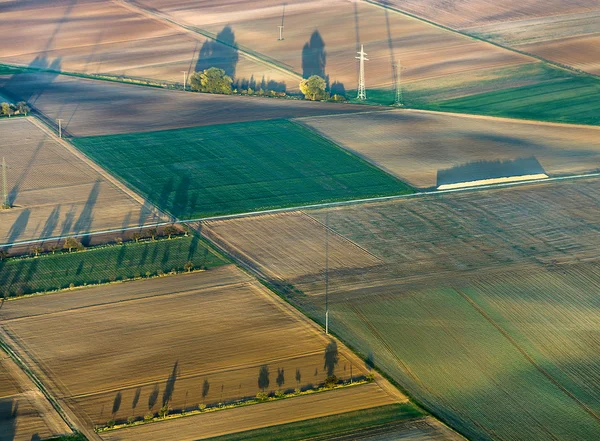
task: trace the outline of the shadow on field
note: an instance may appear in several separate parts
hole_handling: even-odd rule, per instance
[[[535,157],[529,157],[512,160],[478,161],[456,166],[448,169],[440,170],[437,173],[437,186],[465,182],[488,179],[535,174],[545,174],[545,171],[539,162]]]
[[[310,37],[309,41],[306,42],[302,50],[302,63],[303,77],[308,78],[313,75],[317,75],[325,79],[328,87],[329,87],[329,78],[325,75],[326,61],[325,43],[321,35],[318,30],[315,30]]]
[[[195,71],[202,71],[211,67],[216,67],[224,70],[227,75],[234,79],[239,56],[235,35],[231,27],[227,25],[216,36],[216,41],[208,38],[201,48]]]
[[[24,209],[19,215],[11,227],[8,233],[8,237],[7,242],[12,243],[18,239],[22,235],[26,229],[29,221],[30,213],[30,209]]]
[[[18,403],[13,399],[2,399],[0,402],[0,441],[12,441],[15,439],[16,431],[16,415],[18,408]]]
[[[96,181],[89,194],[85,204],[77,220],[74,225],[73,229],[75,233],[84,233],[89,232],[92,224],[93,218],[93,210],[97,200],[100,189],[100,180],[96,180]],[[83,245],[88,246],[91,238],[90,236],[86,236],[82,241]]]
[[[14,206],[17,197],[21,188],[29,173],[34,165],[39,154],[41,150],[44,145],[44,140],[41,140],[38,144],[33,153],[27,165],[21,172],[8,194],[8,201],[10,206]]]

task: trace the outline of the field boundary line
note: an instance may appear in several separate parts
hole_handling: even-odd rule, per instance
[[[83,237],[94,236],[168,225],[179,224],[199,223],[234,219],[289,212],[347,206],[406,199],[436,196],[454,193],[491,190],[536,184],[542,184],[580,179],[590,179],[600,177],[600,172],[550,177],[542,179],[483,185],[475,187],[467,187],[444,190],[429,190],[406,194],[346,200],[270,209],[241,213],[203,217],[191,219],[176,219],[168,214],[169,221],[164,221],[130,227],[109,229],[92,232],[87,232],[65,235],[34,239],[25,241],[17,241],[10,243],[1,243],[0,247],[12,247],[22,245],[28,245],[48,241],[56,241],[71,237]]]
[[[389,10],[397,13],[420,21],[443,30],[451,32],[462,36],[468,38],[486,43],[511,52],[530,58],[539,62],[544,62],[557,68],[573,72],[579,75],[583,75],[594,78],[598,78],[598,76],[571,66],[550,60],[537,55],[504,45],[467,32],[452,28],[447,26],[387,4],[383,4],[376,0],[364,0],[365,2],[381,8]]]
[[[455,291],[464,298],[467,302],[505,337],[515,349],[517,349],[525,359],[553,384],[579,405],[582,409],[600,423],[600,416],[598,415],[590,408],[566,388],[541,366],[519,345],[513,337],[478,305],[465,293],[461,289],[454,288]]]

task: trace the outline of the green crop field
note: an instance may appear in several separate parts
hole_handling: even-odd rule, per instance
[[[504,117],[509,117],[558,122],[595,125],[600,125],[600,79],[589,76],[579,75],[569,78],[497,91],[488,92],[439,102],[433,105],[431,109],[446,111],[481,114]]]
[[[213,126],[145,133],[79,138],[73,140],[75,145],[98,163],[116,174],[157,205],[180,218],[191,218],[214,215],[236,213],[330,201],[408,193],[413,190],[400,181],[347,152],[308,129],[288,121],[279,120]]]
[[[331,305],[333,330],[364,354],[377,353],[374,364],[384,370],[441,417],[471,439],[584,440],[600,437],[600,339],[599,268],[586,267],[565,271],[506,274],[471,284],[464,288],[437,289],[398,293],[381,288],[386,293]]]
[[[332,436],[340,437],[358,431],[375,427],[385,428],[385,425],[394,424],[411,419],[425,416],[422,412],[411,403],[403,403],[384,406],[304,421],[275,426],[244,432],[212,438],[212,441],[274,441],[281,440],[282,433],[285,433],[285,439],[291,441],[328,439]]]
[[[48,254],[37,257],[13,258],[0,263],[0,296],[7,297],[66,288],[72,284],[76,286],[114,281],[156,274],[161,271],[165,273],[175,270],[181,271],[189,261],[197,269],[201,267],[209,268],[223,264],[226,262],[196,236],[187,236],[161,240],[91,248],[81,252]]]
[[[517,66],[486,70],[468,81],[457,79],[453,81],[446,79],[442,81],[435,79],[409,82],[403,85],[403,103],[410,108],[445,111],[556,122],[596,125],[600,124],[600,79],[586,74],[578,74],[540,62]],[[391,89],[376,89],[367,91],[368,101],[375,104],[392,105],[395,99],[395,91]],[[348,97],[356,96],[356,91],[348,91]]]

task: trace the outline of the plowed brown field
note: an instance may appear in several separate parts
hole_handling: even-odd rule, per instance
[[[84,0],[69,2],[19,2],[7,7],[0,18],[0,26],[5,32],[5,41],[0,50],[0,61],[50,69],[57,71],[80,72],[91,74],[105,74],[179,82],[183,82],[182,70],[191,73],[196,69],[203,45],[214,49],[211,53],[203,52],[202,64],[219,63],[217,54],[226,49],[203,36],[185,31],[140,14],[114,2],[89,1]],[[290,84],[293,88],[297,88],[297,80],[292,76],[247,58],[243,54],[237,59],[236,78],[241,79],[255,77],[258,81],[262,78]]]
[[[402,75],[406,81],[459,76],[465,77],[482,70],[528,63],[531,59],[512,52],[440,29],[404,15],[393,13],[365,2],[353,2],[345,0],[327,1],[301,1],[285,2],[285,9],[279,0],[261,0],[246,2],[228,2],[210,6],[207,2],[140,0],[140,4],[163,11],[179,22],[199,27],[216,35],[227,27],[240,45],[267,56],[307,77],[314,73],[327,77],[332,85],[337,82],[337,89],[357,89],[357,69],[356,52],[363,43],[369,59],[366,64],[367,88],[390,87],[393,82],[392,66],[398,59],[406,68]],[[278,25],[284,24],[284,41],[278,41]]]
[[[0,158],[5,157],[8,167],[7,171],[9,199],[13,208],[0,211],[0,244],[77,233],[124,227],[155,221],[160,218],[111,183],[105,177],[71,152],[54,137],[44,130],[32,118],[15,118],[0,120],[0,132],[3,142],[0,146]]]
[[[12,97],[15,101],[26,100],[51,120],[63,119],[63,127],[73,136],[87,136],[148,131],[249,121],[361,112],[375,108],[358,105],[327,103],[318,103],[306,101],[189,93],[64,76],[38,73],[0,78],[0,91]]]
[[[175,372],[176,382],[170,405],[172,409],[195,408],[202,402],[211,405],[254,396],[259,390],[257,382],[260,365],[267,364],[270,370],[270,391],[280,389],[275,380],[279,368],[284,370],[283,390],[322,384],[325,379],[324,352],[329,340],[308,321],[234,266],[226,266],[200,273],[94,288],[78,293],[58,294],[9,302],[0,311],[3,327],[15,347],[50,390],[89,427],[115,418],[122,421],[132,415],[140,417],[161,407],[168,377]],[[342,379],[364,375],[366,371],[363,363],[341,346],[335,374]],[[404,398],[401,394],[384,392],[378,387],[349,389],[349,397],[356,390],[358,402],[375,391],[367,407],[381,405]],[[150,393],[157,386],[160,391],[156,406],[149,403]],[[123,403],[113,413],[113,403],[119,393]],[[134,409],[131,402],[138,389],[140,394],[139,403]],[[210,383],[208,394],[202,395],[204,380]],[[328,392],[317,398],[327,403]],[[336,412],[333,403],[324,414]],[[192,436],[198,436],[204,432],[198,428]],[[295,379],[297,368],[301,376],[300,382]]]

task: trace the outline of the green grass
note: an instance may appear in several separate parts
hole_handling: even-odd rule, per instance
[[[39,257],[15,258],[0,262],[0,296],[17,296],[25,294],[68,288],[71,283],[77,286],[88,284],[104,283],[147,275],[147,273],[154,275],[161,271],[166,273],[174,269],[181,271],[187,262],[192,262],[195,268],[217,266],[225,263],[224,259],[211,250],[205,243],[196,236],[161,239],[161,240],[91,248],[84,251],[69,253],[47,254]]]
[[[488,92],[460,98],[452,99],[436,103],[430,108],[438,110],[537,120],[570,123],[596,125],[600,125],[600,79],[583,75],[579,76],[574,75],[569,78],[497,91]]]
[[[294,206],[333,201],[408,193],[414,191],[402,182],[349,153],[310,130],[289,121],[277,120],[132,134],[79,138],[72,140],[76,146],[101,165],[113,172],[158,206],[179,218],[192,218]]]
[[[304,421],[280,425],[212,438],[213,441],[277,441],[282,439],[282,433],[287,441],[327,439],[331,436],[349,435],[357,431],[399,422],[409,419],[424,416],[422,412],[411,403],[405,403],[383,406],[369,409],[313,419]]]
[[[413,108],[546,121],[596,125],[600,124],[600,78],[585,74],[579,74],[552,66],[542,61],[523,65],[481,71],[477,75],[472,74],[466,79],[460,76],[410,82],[403,85],[403,101],[406,107]],[[396,93],[391,88],[367,90],[368,104],[393,105]],[[355,97],[355,91],[348,91],[348,97]]]
[[[600,411],[600,353],[594,340],[600,315],[598,283],[588,274],[574,273],[566,277],[561,274],[516,274],[510,278],[491,281],[462,290],[468,297],[453,289],[424,290],[410,293],[387,290],[385,294],[337,303],[331,307],[333,330],[363,354],[375,353],[375,365],[389,374],[423,404],[470,439],[477,440],[508,439],[544,440],[551,439],[572,440],[597,439],[600,432],[600,422],[584,409],[585,405],[598,415]],[[536,363],[531,362],[521,351],[525,351]],[[468,300],[475,301],[484,314]]]

